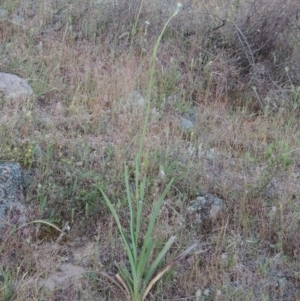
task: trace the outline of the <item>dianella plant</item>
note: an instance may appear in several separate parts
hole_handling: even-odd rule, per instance
[[[156,258],[152,258],[153,256],[156,243],[152,236],[161,207],[166,196],[172,185],[174,178],[170,181],[159,198],[154,205],[147,227],[146,234],[140,232],[143,219],[143,207],[145,202],[146,194],[147,175],[141,173],[141,160],[144,142],[148,124],[150,111],[150,100],[154,82],[155,64],[159,45],[163,35],[169,23],[179,12],[181,4],[178,4],[176,10],[170,18],[166,22],[161,33],[158,38],[153,51],[152,59],[152,63],[147,95],[147,107],[144,125],[139,145],[139,150],[136,156],[134,173],[135,185],[135,190],[133,194],[130,185],[128,167],[125,162],[125,173],[124,177],[126,186],[127,200],[130,216],[129,236],[125,232],[122,226],[117,212],[111,201],[101,188],[99,188],[114,218],[123,241],[129,261],[129,267],[121,262],[118,266],[119,272],[116,276],[116,280],[104,273],[101,274],[108,278],[121,288],[128,295],[128,300],[137,301],[144,300],[155,283],[178,261],[196,247],[195,243],[174,259],[161,270],[158,270],[164,257],[174,242],[176,237],[171,237],[160,250],[156,251],[158,254]]]

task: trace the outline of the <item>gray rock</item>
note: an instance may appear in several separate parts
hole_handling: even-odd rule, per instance
[[[191,201],[189,206],[186,210],[186,219],[193,225],[201,225],[213,220],[217,218],[217,217],[220,213],[225,207],[223,200],[222,200],[216,196],[211,194],[205,194],[201,196],[199,196],[194,200]]]
[[[0,9],[0,21],[6,21],[8,18],[8,11],[6,10]]]
[[[25,214],[26,210],[24,204],[23,185],[22,170],[20,164],[16,163],[7,163],[3,162],[5,163],[0,163],[0,239],[7,226],[13,226],[23,224],[26,220]]]
[[[194,128],[194,123],[192,121],[185,118],[181,118],[181,129],[184,133],[188,134],[192,132]]]
[[[3,22],[7,21],[12,24],[16,26],[23,28],[21,29],[26,29],[25,24],[25,19],[22,17],[18,15],[14,14],[9,15],[9,12],[7,10],[1,9],[0,10],[0,23],[1,21]]]
[[[11,14],[10,23],[11,23],[16,26],[18,26],[24,29],[25,29],[25,22],[24,18],[21,17],[17,15],[13,14],[12,16]]]
[[[5,97],[4,98],[8,99],[12,99],[27,98],[32,96],[33,95],[33,91],[31,87],[26,80],[23,79],[15,75],[7,73],[1,73],[0,71],[0,94]]]

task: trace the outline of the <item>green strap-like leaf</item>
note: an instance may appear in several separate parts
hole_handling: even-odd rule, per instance
[[[157,217],[163,201],[165,199],[166,195],[170,188],[174,180],[175,179],[172,179],[167,186],[164,191],[155,205],[154,211],[153,211],[151,216],[149,225],[144,239],[144,242],[141,255],[142,257],[145,250],[145,249],[147,242],[150,238],[152,234],[156,220]]]
[[[115,209],[109,199],[101,188],[100,189],[100,190],[115,220],[118,227],[120,233],[122,237],[123,242],[125,246],[126,250],[130,263],[132,271],[132,276],[134,280],[136,277],[136,263],[134,259],[134,254],[133,256],[132,250],[124,232],[121,225],[119,218]]]
[[[143,276],[148,274],[147,266],[150,260],[152,252],[154,248],[154,241],[151,239],[144,243],[146,247],[145,246],[145,251],[144,253],[140,255],[140,258],[138,264],[137,271],[139,275],[143,275]]]
[[[144,282],[145,287],[143,288],[146,288],[152,277],[157,270],[157,269],[163,258],[168,251],[172,245],[174,243],[175,239],[174,237],[171,237],[164,246],[156,258],[154,262],[153,262],[148,270],[147,275]]]

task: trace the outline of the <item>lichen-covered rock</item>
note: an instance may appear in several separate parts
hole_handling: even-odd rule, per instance
[[[15,75],[7,73],[4,73],[0,72],[0,95],[5,98],[7,99],[11,99],[26,98],[30,97],[33,95],[33,91],[31,87],[27,81]]]
[[[0,163],[0,238],[1,240],[1,235],[7,227],[23,224],[26,220],[26,209],[24,205],[24,199],[22,181],[22,170],[20,164],[16,163]]]
[[[193,225],[202,225],[208,222],[209,221],[216,219],[219,214],[225,207],[223,200],[222,200],[216,196],[211,194],[201,194],[203,195],[197,197],[196,199],[191,201],[189,206],[186,211],[186,216],[188,221]]]

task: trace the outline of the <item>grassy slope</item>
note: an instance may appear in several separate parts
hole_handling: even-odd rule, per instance
[[[299,300],[299,251],[300,245],[299,222],[299,138],[297,80],[292,67],[299,63],[295,35],[290,35],[292,54],[275,53],[271,60],[287,57],[281,66],[292,62],[288,76],[270,64],[270,58],[262,52],[255,59],[264,66],[266,73],[254,72],[254,63],[235,65],[235,54],[239,51],[242,58],[246,51],[236,39],[231,24],[221,28],[223,36],[215,29],[223,17],[240,26],[239,17],[250,10],[246,3],[225,1],[217,4],[212,1],[208,4],[193,0],[194,9],[185,8],[165,36],[159,51],[151,117],[145,144],[145,153],[150,157],[147,165],[149,202],[145,208],[145,218],[162,185],[158,176],[160,168],[164,167],[167,180],[175,176],[175,183],[168,196],[169,202],[163,207],[160,227],[155,234],[161,243],[176,234],[177,244],[169,258],[195,241],[199,243],[199,251],[165,276],[152,293],[155,300],[175,300],[186,297],[193,299],[197,291],[202,290],[201,300]],[[0,21],[0,69],[29,79],[37,98],[21,104],[17,102],[1,102],[1,116],[8,116],[9,121],[0,123],[0,161],[19,161],[26,168],[34,168],[36,172],[34,182],[26,197],[30,210],[29,219],[48,219],[62,228],[67,220],[71,225],[70,239],[60,248],[54,246],[58,233],[46,227],[29,228],[26,241],[19,239],[23,234],[17,233],[5,243],[0,266],[7,278],[0,292],[0,299],[9,300],[14,293],[17,300],[120,300],[119,291],[98,276],[101,271],[115,273],[114,261],[123,260],[125,255],[109,211],[97,189],[99,184],[116,204],[124,225],[128,222],[123,175],[123,160],[132,164],[137,151],[140,131],[144,118],[143,108],[130,100],[133,91],[138,90],[144,95],[147,87],[152,50],[160,30],[173,8],[166,5],[144,4],[137,20],[140,2],[130,1],[119,8],[109,4],[97,4],[92,1],[55,1],[5,0],[1,8],[24,17],[24,28],[12,25],[9,21]],[[186,207],[200,189],[216,194],[226,202],[226,209],[217,221],[201,228],[184,221]],[[33,280],[51,275],[61,263],[71,263],[90,272],[73,287],[64,283],[61,289],[50,291],[39,287]],[[176,123],[181,115],[188,116],[191,111],[196,112],[197,118],[192,135],[183,135]],[[246,40],[253,39],[246,27],[240,27]],[[269,7],[266,0],[260,7],[260,12]],[[290,13],[294,2],[290,1],[286,13]],[[254,84],[258,88],[255,94],[251,88]],[[285,46],[287,41],[275,40]],[[205,155],[213,149],[214,156]],[[267,96],[273,102],[268,107]],[[145,25],[145,20],[150,20],[150,26]],[[260,42],[254,39],[251,45]]]

